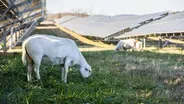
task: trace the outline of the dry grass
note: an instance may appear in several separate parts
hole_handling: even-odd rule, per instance
[[[143,50],[150,51],[158,53],[164,53],[177,54],[184,54],[184,50],[180,48],[174,47],[167,47],[160,49],[159,49],[155,47],[147,47]]]

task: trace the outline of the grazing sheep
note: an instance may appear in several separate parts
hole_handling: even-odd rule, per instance
[[[27,76],[28,82],[31,81],[31,75],[33,67],[36,74],[37,79],[40,80],[39,68],[40,68],[41,63],[46,64],[56,65],[60,65],[64,64],[64,68],[61,68],[61,80],[63,80],[66,84],[67,80],[68,68],[69,66],[78,65],[80,66],[80,71],[81,75],[85,78],[90,76],[92,71],[90,66],[85,59],[79,50],[76,44],[73,40],[64,38],[54,37],[56,36],[40,35],[36,34],[27,38],[23,43],[22,48],[23,52],[22,55],[22,59],[24,66],[28,61],[28,67]]]
[[[117,51],[118,51],[123,48],[125,50],[130,49],[134,50],[138,50],[138,51],[142,49],[142,42],[139,41],[134,39],[128,39],[126,40],[120,40],[117,45],[116,45],[114,50]]]

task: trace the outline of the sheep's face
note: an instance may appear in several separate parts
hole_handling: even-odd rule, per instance
[[[119,41],[117,45],[116,45],[114,50],[115,52],[119,51],[122,47],[123,46],[123,42],[121,41]]]
[[[81,75],[85,78],[89,77],[91,75],[92,71],[90,66],[88,65],[81,67],[80,70]]]
[[[119,48],[115,48],[114,50],[115,52],[119,51]]]

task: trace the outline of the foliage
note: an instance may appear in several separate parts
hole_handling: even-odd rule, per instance
[[[70,68],[68,76],[68,83],[64,83],[60,81],[60,66],[48,66],[42,65],[40,71],[41,77],[41,81],[37,81],[33,73],[33,83],[28,83],[26,78],[26,67],[22,65],[21,58],[21,54],[1,55],[0,58],[0,104],[12,103],[15,104],[48,104],[52,103],[63,104],[73,104],[84,103],[95,104],[106,103],[104,104],[112,103],[137,104],[144,103],[148,104],[163,103],[184,103],[184,83],[183,79],[184,73],[184,55],[166,54],[155,53],[147,51],[143,52],[127,52],[121,51],[117,53],[110,51],[105,51],[101,52],[83,52],[84,56],[92,67],[92,76],[84,80],[75,66]]]

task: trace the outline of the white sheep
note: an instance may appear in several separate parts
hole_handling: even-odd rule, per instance
[[[139,41],[134,39],[128,39],[126,40],[120,40],[117,45],[116,45],[114,50],[117,51],[118,51],[123,48],[125,50],[130,49],[134,50],[138,50],[138,51],[142,49],[142,42]]]
[[[36,74],[37,79],[40,80],[39,68],[40,68],[41,63],[46,64],[56,65],[60,65],[64,64],[64,68],[61,68],[61,80],[63,80],[66,84],[67,80],[68,68],[69,66],[78,65],[80,66],[80,71],[81,75],[85,78],[90,76],[92,71],[90,66],[85,59],[79,50],[76,44],[73,40],[64,38],[54,37],[56,36],[42,35],[37,34],[27,38],[23,43],[22,48],[22,61],[25,66],[28,60],[28,65],[27,76],[28,82],[31,81],[31,75],[33,67]]]

